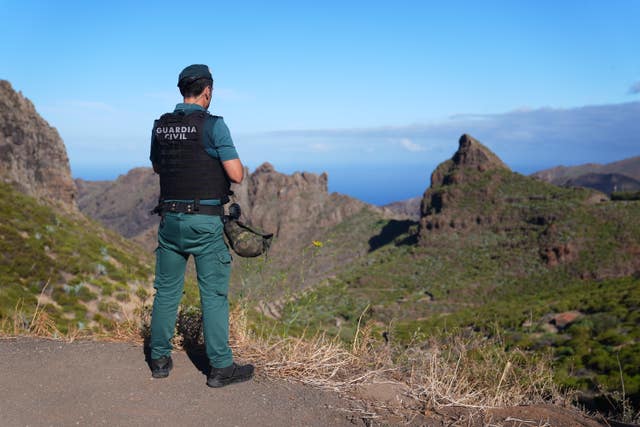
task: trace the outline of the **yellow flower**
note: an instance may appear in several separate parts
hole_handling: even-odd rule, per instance
[[[319,248],[323,247],[323,243],[321,241],[315,240],[311,243],[316,247]]]

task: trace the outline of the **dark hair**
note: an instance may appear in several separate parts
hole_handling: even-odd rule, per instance
[[[195,97],[199,95],[203,92],[206,87],[211,87],[213,84],[213,80],[206,78],[199,78],[201,79],[193,80],[185,79],[185,81],[181,82],[179,86],[179,90],[183,97],[187,98],[191,97]]]

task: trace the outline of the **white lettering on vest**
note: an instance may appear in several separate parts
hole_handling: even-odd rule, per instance
[[[156,128],[156,135],[166,141],[185,141],[194,135],[186,135],[189,134],[194,134],[198,132],[196,126],[168,126],[160,127],[160,126]]]

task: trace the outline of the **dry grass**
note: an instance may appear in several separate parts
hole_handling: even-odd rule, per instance
[[[350,394],[362,384],[384,382],[398,386],[395,390],[403,390],[404,406],[422,411],[447,406],[456,406],[481,409],[543,403],[566,404],[572,399],[555,385],[552,378],[550,358],[537,358],[519,350],[505,351],[503,346],[494,341],[456,336],[444,341],[434,341],[420,347],[395,348],[374,338],[369,326],[359,327],[354,341],[350,346],[321,334],[310,338],[268,336],[262,338],[251,332],[248,326],[246,314],[241,305],[231,312],[231,343],[235,354],[255,364],[262,372],[271,377],[296,380],[308,384]]]
[[[112,322],[109,328],[104,328],[97,332],[84,329],[70,328],[67,332],[63,333],[59,330],[54,319],[43,309],[40,303],[43,298],[39,298],[32,315],[28,316],[22,301],[18,301],[11,317],[3,319],[0,323],[0,336],[6,337],[27,336],[57,339],[68,342],[72,342],[78,339],[93,339],[105,341],[117,341],[136,342],[142,344],[143,340],[141,330],[144,324],[149,322],[150,312],[145,314],[146,310],[141,309],[135,310],[135,317],[124,314],[126,320],[118,322]],[[41,290],[41,296],[45,293],[48,283]]]
[[[50,317],[48,313],[43,310],[40,304],[41,298],[39,298],[32,316],[29,318],[25,315],[24,304],[22,300],[18,300],[12,315],[11,319],[4,319],[0,327],[0,332],[4,335],[9,335],[13,336],[22,335],[26,335],[49,338],[57,338],[62,336],[56,325],[55,321]],[[43,287],[41,291],[41,296],[44,295],[49,283],[48,281]]]
[[[407,380],[414,397],[431,407],[448,406],[458,406],[487,408],[546,403],[561,404],[567,403],[569,397],[553,383],[550,359],[534,357],[517,349],[507,352],[497,343],[476,338],[465,339],[453,336],[448,342],[431,342],[427,349],[411,348],[406,351],[406,365],[411,367],[411,374]]]
[[[275,334],[260,336],[250,330],[244,305],[238,303],[230,315],[231,334],[230,343],[237,356],[256,365],[259,372],[269,377],[297,381],[317,387],[334,390],[350,397],[361,386],[374,383],[391,383],[402,395],[402,408],[378,403],[375,407],[393,411],[417,411],[421,413],[449,406],[482,409],[544,403],[567,404],[571,399],[553,383],[550,359],[538,358],[519,350],[505,351],[502,346],[494,341],[454,336],[444,341],[432,341],[426,345],[397,348],[375,339],[369,326],[359,324],[355,339],[350,345],[322,334],[311,337],[282,337]],[[150,318],[150,311],[146,309],[137,310],[137,317],[113,324],[112,328],[90,336],[77,330],[62,335],[46,312],[37,307],[31,321],[25,321],[21,307],[16,307],[14,318],[0,325],[0,331],[5,335],[26,335],[61,339],[71,341],[81,338],[142,343]],[[373,412],[367,417],[375,418]]]
[[[337,338],[330,338],[325,335],[319,335],[309,338],[271,336],[266,338],[261,338],[249,331],[244,310],[238,306],[231,314],[231,345],[235,353],[257,365],[266,375],[277,378],[293,379],[308,384],[336,390],[342,390],[350,385],[360,383],[387,370],[385,366],[373,360],[366,360],[363,356],[364,346],[360,345],[348,350]]]

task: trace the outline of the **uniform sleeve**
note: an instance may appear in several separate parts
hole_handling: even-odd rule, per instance
[[[212,138],[210,140],[213,144],[207,147],[207,152],[212,156],[220,159],[220,161],[225,161],[239,158],[239,157],[230,134],[230,132],[222,117],[218,117],[213,123],[213,127],[211,130],[211,134]]]

